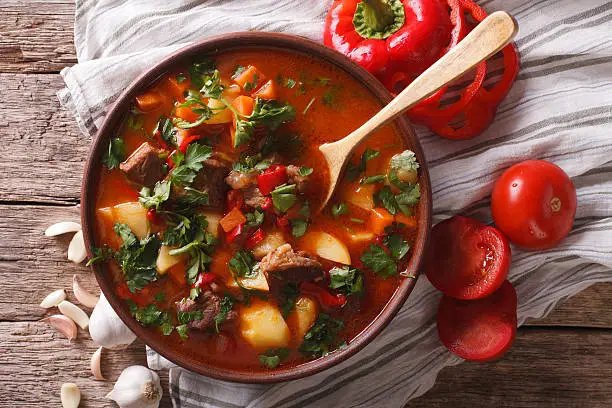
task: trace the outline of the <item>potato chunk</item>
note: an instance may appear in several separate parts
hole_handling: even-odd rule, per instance
[[[301,296],[296,299],[295,308],[288,317],[287,322],[288,325],[292,334],[292,341],[294,344],[299,346],[302,342],[305,335],[315,322],[318,314],[318,304],[312,299],[305,296]]]
[[[271,348],[288,347],[290,339],[290,331],[278,308],[271,304],[259,299],[254,299],[250,307],[242,306],[239,310],[239,326],[240,332],[245,341],[254,348],[263,351]]]
[[[210,212],[206,211],[201,213],[201,214],[205,216],[208,223],[207,229],[207,233],[208,232],[217,238],[219,238],[219,231],[218,229],[219,225],[219,221],[222,219],[221,214],[214,212]]]
[[[267,233],[263,240],[261,241],[252,248],[252,252],[256,259],[260,259],[269,253],[273,251],[282,245],[286,243],[282,233],[278,231],[272,231],[274,232]]]
[[[169,269],[178,264],[182,262],[185,258],[181,255],[174,256],[169,254],[170,251],[177,248],[170,247],[165,245],[161,245],[159,253],[156,262],[156,268],[159,274],[165,274]]]
[[[257,276],[250,278],[246,278],[238,277],[236,278],[239,282],[241,286],[247,289],[252,290],[257,290],[267,292],[269,291],[269,287],[268,282],[265,276],[262,272],[258,271]],[[233,276],[228,279],[226,285],[229,287],[238,288],[239,286]]]
[[[126,224],[139,239],[145,238],[147,236],[149,229],[149,225],[146,214],[147,214],[147,210],[138,202],[126,202],[112,207],[108,207],[97,209],[98,213],[105,217],[110,217],[114,222]]]
[[[304,241],[309,248],[312,248],[317,255],[323,258],[331,261],[349,265],[351,264],[351,259],[349,251],[345,244],[333,235],[323,232],[318,231],[309,233],[305,236]]]
[[[375,184],[369,184],[359,185],[358,183],[356,188],[347,188],[343,193],[343,200],[356,206],[369,211],[374,208],[373,194],[375,190]]]

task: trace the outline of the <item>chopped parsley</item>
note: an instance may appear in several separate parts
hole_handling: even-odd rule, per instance
[[[308,220],[307,220],[303,218],[295,218],[297,219],[292,219],[290,220],[290,224],[292,228],[292,235],[297,238],[299,238],[303,236],[306,232],[308,225]]]
[[[240,117],[236,122],[236,130],[234,138],[234,148],[238,147],[249,142],[253,136],[253,132],[256,126],[265,126],[272,131],[276,130],[283,123],[291,121],[295,118],[296,113],[294,108],[291,105],[277,101],[267,101],[257,98],[254,105],[253,112],[250,116]]]
[[[279,365],[281,361],[285,360],[289,355],[289,350],[286,348],[280,348],[276,349],[268,349],[265,353],[258,356],[260,363],[264,366],[268,368],[275,368]]]
[[[120,138],[114,138],[110,140],[108,147],[103,156],[102,161],[103,165],[109,169],[118,168],[120,164],[125,158],[126,151],[125,142]]]
[[[168,313],[163,311],[159,310],[155,304],[151,304],[145,307],[138,307],[133,301],[129,300],[127,301],[130,311],[130,312],[139,323],[145,326],[161,326],[165,323],[169,323],[169,317]]]
[[[175,78],[176,82],[180,84],[180,83],[184,82],[187,78],[186,74],[180,73],[176,75],[175,74]]]
[[[228,265],[230,270],[235,276],[243,278],[252,278],[256,276],[257,270],[255,269],[256,261],[253,255],[250,251],[246,250],[238,250],[229,261]]]
[[[140,192],[139,202],[146,208],[149,209],[153,208],[157,210],[164,202],[168,200],[170,196],[171,186],[171,181],[157,181],[152,192],[150,188],[146,187],[143,187]]]
[[[182,340],[186,340],[188,338],[189,328],[187,324],[184,324],[180,325],[175,328],[177,332],[177,333]]]
[[[272,200],[275,208],[281,212],[285,212],[294,205],[297,200],[297,197],[295,193],[296,185],[294,184],[286,185],[288,184],[283,184],[276,187],[271,193]]]
[[[298,212],[298,214],[306,218],[309,218],[310,216],[310,205],[308,200],[305,200],[302,205],[302,206]]]
[[[396,195],[392,192],[390,187],[386,185],[380,190],[376,192],[373,196],[376,202],[378,202],[393,215],[400,211],[409,216],[412,215],[411,206],[418,204],[420,197],[420,191],[419,184],[410,185],[406,184],[405,189]]]
[[[375,150],[367,148],[362,155],[360,161],[358,165],[356,165],[351,162],[347,165],[346,175],[349,181],[353,181],[357,179],[361,173],[366,170],[366,163],[371,160],[379,156],[380,155],[380,151]]]
[[[193,311],[187,311],[185,312],[181,311],[177,311],[177,319],[179,323],[183,324],[187,324],[193,321],[201,320],[203,318],[203,314],[201,310],[197,310]]]
[[[247,220],[246,225],[248,227],[254,228],[259,226],[263,224],[265,215],[263,211],[257,209],[251,213],[245,213],[245,216]]]
[[[166,298],[166,294],[163,292],[158,292],[160,293],[156,293],[154,296],[155,301],[161,303],[161,302],[165,302]]]
[[[207,59],[200,62],[194,63],[190,66],[189,71],[190,80],[193,87],[199,90],[204,86],[205,77],[211,75],[216,71],[216,67],[214,61]]]
[[[162,116],[158,121],[155,128],[153,132],[154,136],[158,131],[160,136],[168,145],[173,146],[177,146],[176,135],[176,129],[173,125],[172,119]]]
[[[197,119],[193,122],[190,122],[184,119],[176,118],[174,122],[176,126],[182,129],[187,129],[199,126],[214,116],[214,112],[206,104],[202,99],[203,96],[200,92],[192,90],[188,90],[187,96],[184,102],[177,106],[182,107],[191,107],[192,112],[199,115]]]
[[[176,150],[174,154],[170,156],[175,166],[172,171],[170,176],[171,180],[179,185],[188,185],[193,182],[197,174],[203,167],[202,162],[210,158],[212,154],[212,149],[210,146],[197,143],[192,143],[187,146],[186,154],[183,154],[180,150]]]
[[[246,69],[244,66],[240,65],[236,65],[234,68],[231,78],[234,79],[238,78]]]
[[[297,174],[302,177],[306,177],[312,174],[314,170],[313,168],[305,167],[306,166],[302,166],[298,169]]]
[[[380,175],[376,175],[364,177],[360,179],[360,184],[368,184],[381,183],[385,182],[386,178],[386,176],[382,174]]]
[[[416,173],[420,166],[418,162],[414,153],[410,150],[406,150],[401,153],[394,155],[391,159],[389,163],[389,181],[400,189],[405,190],[407,183],[401,182],[398,176],[398,171],[407,172],[412,172]]]
[[[341,202],[340,203],[332,205],[331,210],[333,216],[336,217],[348,213],[348,208],[346,204],[347,203]]]
[[[384,238],[383,243],[389,250],[392,257],[398,261],[402,259],[408,252],[410,247],[409,243],[403,239],[401,235],[397,233],[392,233]]]
[[[332,351],[340,346],[343,343],[337,339],[337,335],[344,327],[344,322],[341,320],[334,319],[329,315],[324,313],[320,313],[314,324],[305,335],[299,350],[304,353],[314,357],[319,357],[327,355]]]
[[[144,123],[144,117],[138,110],[134,109],[133,108],[129,116],[127,117],[126,124],[130,129],[137,130],[141,130]]]
[[[219,331],[219,325],[223,323],[226,320],[229,313],[232,310],[234,303],[233,299],[227,294],[220,302],[220,310],[215,318],[215,327],[217,334]]]
[[[389,252],[385,251],[380,245],[374,244],[370,245],[369,249],[363,253],[361,260],[366,268],[370,269],[376,274],[386,279],[397,274],[398,270],[398,262],[407,254],[410,247],[408,242],[404,241],[402,236],[397,233],[393,233],[384,238],[383,243]]]
[[[342,293],[347,296],[355,294],[359,295],[363,294],[364,290],[363,272],[360,270],[351,266],[343,266],[341,267],[334,267],[329,271],[330,279],[331,279],[329,288],[338,290]]]
[[[86,266],[92,265],[96,263],[103,262],[113,258],[114,252],[111,247],[105,246],[101,248],[97,247],[92,247],[92,251],[94,256],[87,262]]]
[[[115,255],[115,258],[119,264],[124,274],[124,278],[130,292],[134,293],[142,288],[150,282],[155,281],[157,277],[156,262],[159,251],[162,242],[155,235],[151,235],[139,241],[127,224],[115,223],[114,230],[117,235],[121,238],[123,242],[119,250]]]
[[[284,318],[286,319],[290,313],[290,312],[294,310],[296,300],[300,293],[299,284],[292,282],[290,282],[281,287],[281,293],[283,301],[280,305],[280,310]]]

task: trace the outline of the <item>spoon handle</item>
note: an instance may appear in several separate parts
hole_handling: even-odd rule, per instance
[[[487,59],[499,51],[511,41],[518,29],[517,23],[509,13],[502,11],[497,11],[490,15],[478,25],[456,46],[419,76],[385,107],[354,132],[336,143],[342,146],[342,150],[348,155],[364,140],[379,129],[416,104],[465,74],[481,62]]]

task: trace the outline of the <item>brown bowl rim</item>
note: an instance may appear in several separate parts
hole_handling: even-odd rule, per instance
[[[212,365],[201,365],[190,359],[188,355],[157,341],[153,335],[133,318],[127,308],[114,292],[100,265],[93,265],[92,268],[102,292],[122,321],[135,333],[138,338],[169,361],[196,373],[217,379],[242,383],[273,383],[298,379],[323,371],[351,357],[377,336],[399,311],[416,284],[431,225],[431,188],[427,165],[420,143],[406,117],[401,117],[395,121],[397,128],[414,151],[421,165],[421,197],[418,228],[411,259],[403,272],[416,277],[403,279],[389,301],[373,321],[344,348],[326,356],[292,367],[260,372],[222,368]],[[95,191],[100,163],[100,158],[108,140],[115,132],[134,97],[176,66],[206,55],[213,55],[222,50],[245,48],[279,49],[306,55],[334,65],[355,79],[384,105],[391,101],[392,96],[383,85],[364,69],[341,54],[325,46],[302,37],[287,34],[256,32],[238,32],[209,37],[175,51],[142,74],[128,86],[111,106],[95,137],[86,163],[81,194],[81,218],[88,256],[91,257],[94,238]]]

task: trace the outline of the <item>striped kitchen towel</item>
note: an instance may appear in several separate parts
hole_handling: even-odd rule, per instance
[[[601,0],[484,0],[479,3],[489,11],[506,9],[516,17],[521,27],[516,41],[523,66],[509,95],[500,106],[495,122],[483,135],[468,141],[449,141],[418,127],[417,131],[430,166],[435,222],[459,213],[490,223],[489,199],[493,183],[505,169],[521,160],[539,158],[556,163],[572,177],[578,193],[578,208],[573,232],[557,248],[532,254],[513,248],[513,261],[510,278],[517,290],[519,302],[519,323],[545,316],[558,302],[597,282],[612,281],[612,40],[612,3]],[[109,105],[135,76],[172,50],[207,35],[236,31],[255,30],[290,32],[321,41],[324,16],[330,1],[314,0],[76,0],[75,42],[79,64],[61,71],[67,87],[57,93],[63,106],[72,111],[84,135],[93,136]],[[435,315],[440,295],[422,275],[403,309],[381,335],[354,357],[325,372],[293,382],[263,386],[235,384],[205,378],[176,367],[170,368],[170,391],[174,407],[399,407],[430,389],[442,367],[461,363],[439,343],[435,326]],[[151,350],[147,352],[150,367],[160,369],[172,366]]]

